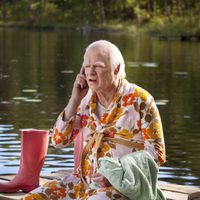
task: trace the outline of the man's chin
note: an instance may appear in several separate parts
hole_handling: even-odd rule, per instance
[[[89,89],[93,92],[98,92],[99,91],[97,87],[93,86],[89,86]]]

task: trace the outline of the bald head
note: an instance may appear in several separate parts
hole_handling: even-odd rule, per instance
[[[120,64],[120,67],[118,75],[124,78],[125,78],[126,75],[125,70],[125,65],[123,57],[120,51],[117,47],[117,46],[110,42],[105,40],[99,40],[90,44],[87,48],[85,52],[86,53],[90,50],[94,49],[97,50],[103,55],[109,59],[111,66],[113,66],[115,70]]]

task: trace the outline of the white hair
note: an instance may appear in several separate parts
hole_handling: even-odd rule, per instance
[[[111,64],[112,65],[114,66],[114,69],[118,67],[119,63],[120,65],[120,69],[118,75],[123,78],[127,77],[126,76],[125,68],[125,64],[124,59],[120,51],[117,46],[110,42],[106,40],[100,40],[96,41],[90,44],[86,49],[86,51],[90,48],[97,46],[102,46],[106,47],[106,46],[110,48],[108,48],[109,56]]]

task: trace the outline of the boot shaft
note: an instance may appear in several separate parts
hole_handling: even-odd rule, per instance
[[[49,131],[47,130],[27,129],[21,131],[21,155],[20,166],[20,170],[24,170],[24,167],[31,172],[37,172],[41,170],[41,166],[43,166],[44,160],[47,153],[48,146],[49,140]]]

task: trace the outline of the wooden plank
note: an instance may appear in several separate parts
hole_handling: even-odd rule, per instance
[[[19,200],[23,195],[24,197],[25,193],[20,191],[19,192],[13,193],[0,193],[0,200]],[[42,185],[47,182],[51,180],[44,178],[40,178],[40,185]],[[3,179],[7,179],[12,180],[9,178],[14,177],[14,176],[5,175],[7,176]],[[0,181],[5,182],[6,182],[8,181],[2,180],[0,177]]]
[[[52,172],[49,174],[42,174],[40,177],[48,179],[52,179],[50,180],[54,179],[57,179],[58,180],[63,178],[64,176],[69,175],[74,172],[72,171],[74,170],[69,169],[71,170],[60,170],[56,172]]]
[[[167,198],[167,200],[200,200],[200,188],[197,188],[190,186],[179,185],[162,182],[159,182],[159,186]],[[42,185],[47,182],[54,179],[59,180],[60,180],[65,176],[68,174],[72,173],[74,171],[71,169],[67,170],[62,170],[50,173],[51,174],[42,174],[40,180],[40,185]],[[18,193],[4,193],[0,194],[0,200],[10,200],[17,199],[15,200],[21,199],[19,198],[25,194],[21,192],[16,192]],[[1,175],[0,177],[0,181],[12,180],[14,176],[15,175]]]
[[[168,184],[160,182],[159,181],[159,185],[162,191],[163,191],[167,198],[168,199],[174,198],[173,195],[177,196],[176,197],[176,199],[180,198],[180,200],[183,198],[185,198],[184,196],[185,194],[187,198],[185,199],[190,200],[200,200],[200,188],[189,186],[180,185],[167,183]],[[176,194],[177,192],[178,194],[178,195]]]
[[[18,193],[6,193],[0,194],[0,200],[14,200],[12,199],[16,200],[20,199],[25,193],[21,192],[16,192]]]
[[[188,200],[200,200],[200,192],[195,192],[191,194],[190,194],[188,198]]]
[[[13,179],[15,175],[0,175],[0,179],[3,180],[4,180],[8,181]]]
[[[188,200],[188,195],[186,194],[176,192],[172,191],[163,191],[164,194],[167,199],[168,200]]]
[[[191,193],[200,191],[200,189],[195,187],[182,185],[173,184],[167,183],[159,182],[159,186],[162,190],[177,191],[181,193],[182,193],[190,194]]]
[[[167,200],[188,200],[188,195],[184,194],[178,193],[167,191],[165,193],[164,191],[165,197],[166,195]],[[25,193],[19,192],[17,193],[12,193],[14,194],[8,193],[0,194],[0,200],[3,199],[15,199],[17,200],[21,198],[24,194]],[[189,199],[192,200],[198,200],[196,199]]]

